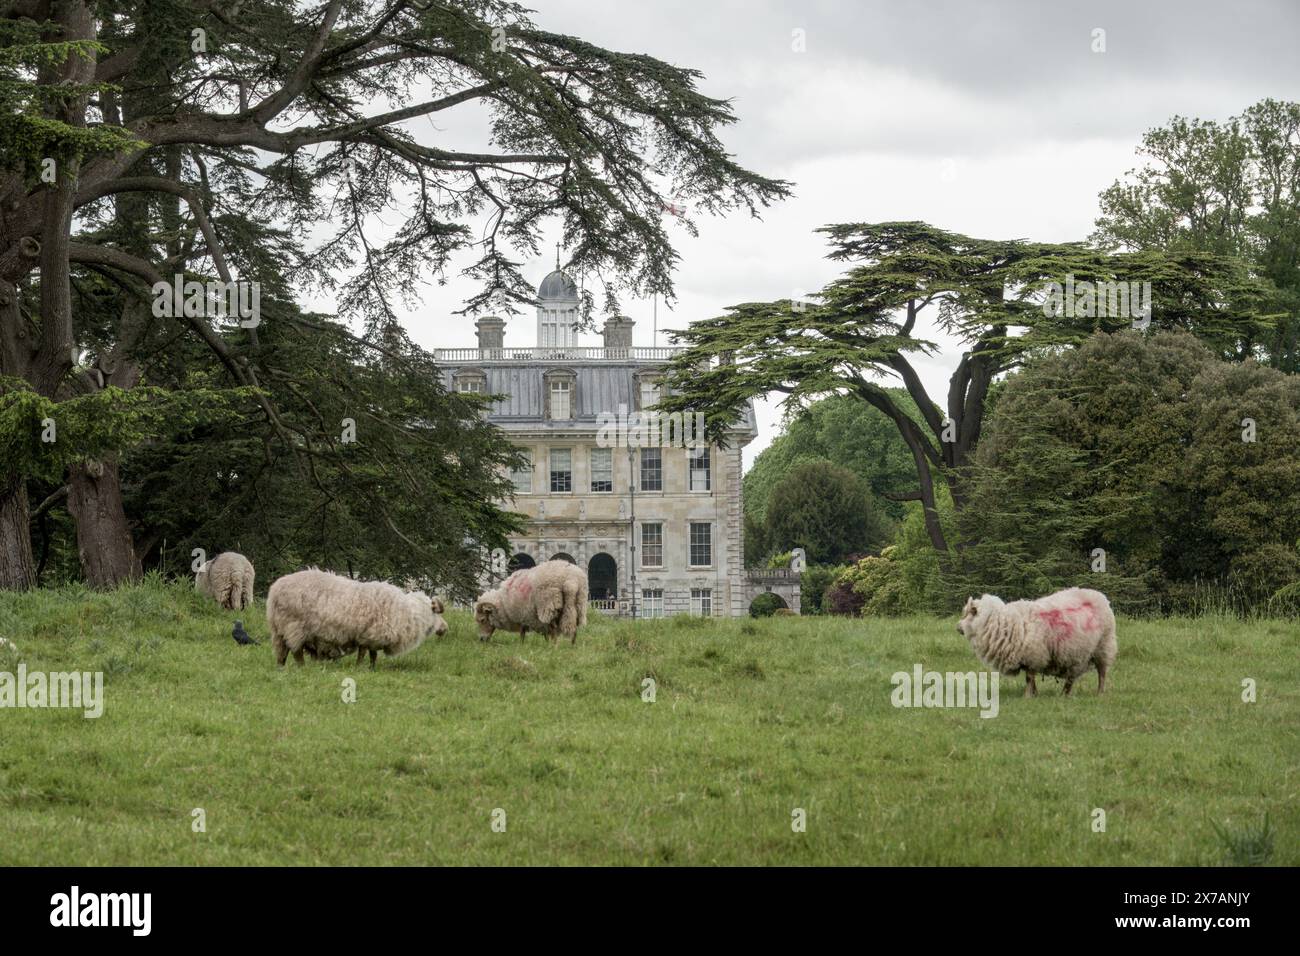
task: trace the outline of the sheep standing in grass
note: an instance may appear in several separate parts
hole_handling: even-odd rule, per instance
[[[536,567],[513,572],[500,586],[481,595],[475,605],[475,616],[481,640],[488,641],[496,629],[519,633],[522,641],[529,630],[545,633],[553,642],[559,633],[569,636],[575,643],[577,629],[586,623],[588,590],[586,575],[574,565],[562,560],[550,560]]]
[[[195,588],[199,593],[215,598],[221,607],[227,610],[239,610],[250,606],[253,602],[253,591],[255,571],[251,562],[243,555],[233,552],[224,552],[200,566],[195,577]]]
[[[957,629],[968,639],[981,662],[1010,677],[1024,670],[1027,680],[1025,696],[1037,695],[1036,674],[1065,679],[1064,694],[1069,695],[1075,681],[1092,667],[1098,671],[1098,693],[1104,693],[1106,675],[1117,655],[1116,622],[1107,598],[1093,589],[1069,588],[1040,599],[1006,603],[992,594],[967,600]]]
[[[368,650],[372,670],[379,650],[392,657],[415,649],[431,632],[441,636],[447,631],[442,602],[419,592],[406,592],[386,582],[362,582],[313,568],[290,574],[273,582],[267,597],[267,616],[278,665],[283,666],[290,652],[301,666],[304,652],[328,659],[356,650],[358,665]]]
[[[571,643],[576,643],[576,635],[578,628],[586,625],[588,608],[588,579],[586,574],[576,566],[563,561],[558,561],[563,566],[560,581],[563,598],[563,605],[556,629],[560,635],[570,636]],[[556,637],[555,633],[548,633],[552,640]]]

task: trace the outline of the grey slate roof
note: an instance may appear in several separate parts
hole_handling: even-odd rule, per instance
[[[630,411],[634,409],[634,373],[649,366],[637,362],[617,363],[603,361],[598,364],[520,363],[465,365],[443,368],[444,382],[449,389],[453,388],[453,379],[456,371],[479,371],[486,376],[486,393],[491,394],[506,394],[508,398],[496,405],[489,417],[493,422],[543,422],[544,374],[549,370],[564,369],[575,373],[577,398],[574,421],[587,421],[594,424],[599,413],[618,414],[620,404]],[[557,422],[561,427],[569,423]]]

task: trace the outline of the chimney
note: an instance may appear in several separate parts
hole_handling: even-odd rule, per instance
[[[632,345],[633,330],[635,321],[625,316],[611,316],[605,323],[603,330],[604,345],[606,349],[630,349]]]
[[[481,351],[494,350],[501,350],[503,346],[505,321],[499,317],[491,316],[485,316],[476,322],[478,346]]]

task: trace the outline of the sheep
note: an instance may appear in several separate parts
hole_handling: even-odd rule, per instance
[[[200,566],[195,576],[195,588],[199,593],[215,598],[222,608],[228,610],[240,610],[253,604],[254,566],[245,556],[234,552],[224,552]]]
[[[1098,671],[1098,694],[1104,693],[1106,676],[1117,655],[1116,622],[1107,598],[1097,590],[1069,588],[1037,600],[1023,600],[1007,603],[992,595],[968,598],[957,628],[968,639],[981,662],[1010,677],[1024,670],[1027,678],[1025,697],[1037,695],[1035,674],[1061,678],[1065,681],[1063,694],[1070,695],[1074,682],[1092,666]]]
[[[496,629],[519,633],[522,642],[526,637],[528,630],[543,632],[554,642],[558,634],[566,634],[576,643],[576,630],[586,623],[588,589],[586,575],[574,565],[562,560],[551,560],[535,567],[514,572],[498,588],[487,591],[476,601],[474,609],[480,640],[488,641]]]
[[[316,658],[332,659],[356,651],[358,666],[368,650],[372,670],[379,650],[393,657],[417,648],[431,632],[443,636],[447,631],[442,602],[421,592],[407,592],[387,582],[362,582],[313,568],[286,575],[273,583],[267,595],[267,617],[278,666],[283,666],[290,652],[300,666],[305,652]]]
[[[586,574],[579,568],[567,562],[559,561],[562,566],[560,575],[563,598],[563,606],[556,629],[559,634],[569,636],[572,643],[576,643],[576,633],[579,628],[586,625],[588,608],[588,579]],[[548,635],[554,643],[556,635],[551,631]]]

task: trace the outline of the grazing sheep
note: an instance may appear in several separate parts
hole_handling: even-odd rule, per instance
[[[586,624],[588,589],[586,575],[574,565],[562,560],[551,560],[535,567],[514,572],[500,586],[481,595],[475,605],[475,616],[481,640],[488,641],[496,629],[519,633],[522,641],[529,630],[544,632],[554,642],[558,634],[568,635],[575,643],[577,629]]]
[[[254,566],[245,556],[234,552],[224,552],[204,563],[196,573],[195,588],[199,593],[215,598],[222,608],[229,610],[240,610],[253,604]]]
[[[447,631],[442,602],[419,592],[406,592],[386,582],[362,582],[313,568],[284,576],[273,583],[267,595],[267,616],[278,665],[283,666],[290,652],[301,666],[304,652],[315,658],[333,659],[356,650],[358,665],[368,650],[372,670],[379,650],[393,657],[417,648],[431,632],[441,636]]]
[[[586,625],[588,608],[588,577],[581,569],[563,560],[554,563],[562,565],[560,577],[563,600],[563,607],[555,630],[561,635],[569,636],[572,643],[576,643],[576,635],[578,628]],[[553,631],[547,634],[554,643],[557,634]]]
[[[967,600],[958,627],[983,663],[1010,677],[1024,670],[1027,678],[1025,696],[1037,695],[1035,674],[1064,678],[1064,695],[1070,694],[1074,682],[1093,666],[1098,671],[1098,693],[1104,693],[1106,675],[1117,655],[1115,619],[1106,596],[1093,589],[1070,588],[1037,600],[1021,600],[1007,604],[993,594]]]

